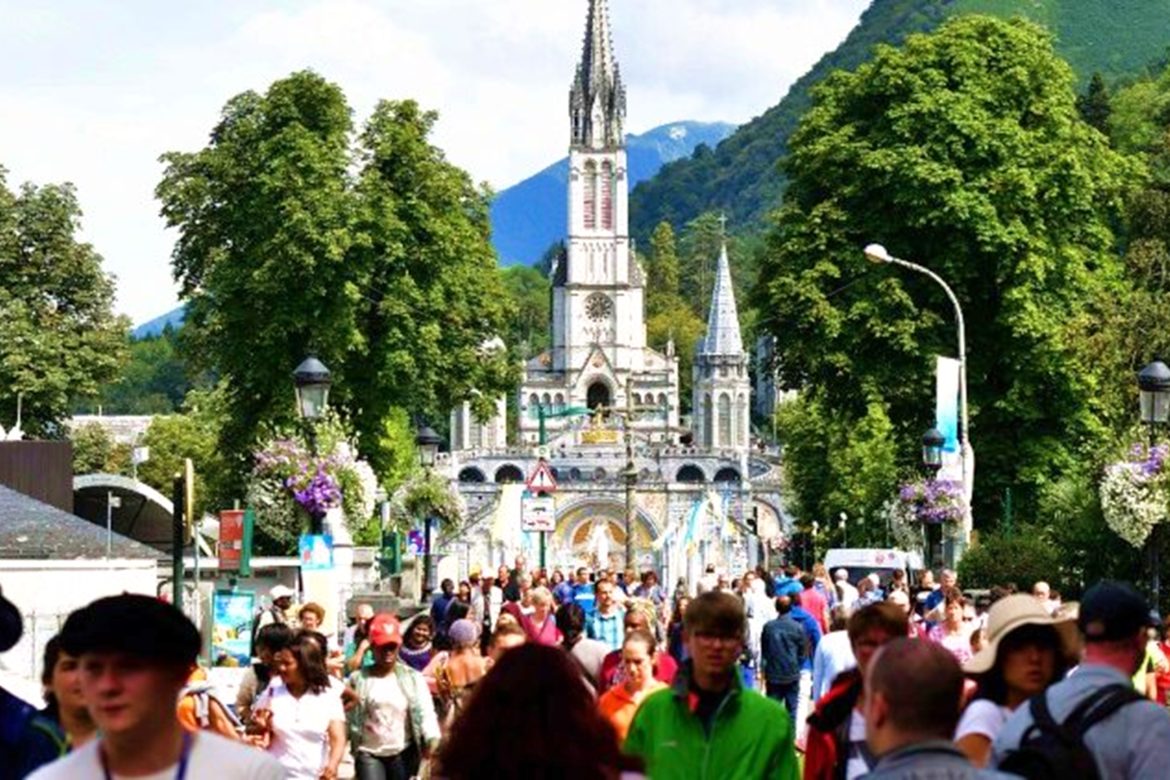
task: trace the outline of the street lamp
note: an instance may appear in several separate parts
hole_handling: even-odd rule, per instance
[[[627,570],[634,568],[633,559],[633,547],[632,540],[634,521],[635,505],[634,501],[636,485],[639,473],[631,454],[621,474],[625,483],[626,501],[625,546],[625,566]]]
[[[298,412],[303,419],[310,421],[319,420],[326,410],[331,382],[331,371],[314,356],[310,355],[298,365],[293,374],[295,385]]]
[[[1138,374],[1138,383],[1140,395],[1140,421],[1149,427],[1149,439],[1151,449],[1156,445],[1156,426],[1166,423],[1170,417],[1170,370],[1164,362],[1156,359],[1141,370]],[[1155,525],[1147,540],[1149,564],[1151,569],[1151,587],[1155,609],[1161,609],[1160,594],[1160,525]]]
[[[936,476],[942,466],[942,455],[946,437],[936,428],[932,427],[922,435],[922,463],[932,477]]]
[[[441,438],[430,426],[423,424],[418,430],[415,440],[419,461],[428,479],[436,461],[439,448],[442,442]],[[433,592],[434,588],[432,564],[432,519],[429,510],[424,518],[424,566],[423,579],[424,597],[428,598]]]
[[[847,528],[848,516],[846,512],[842,511],[839,515],[839,527],[842,533],[842,548],[848,548],[847,539]]]
[[[1138,374],[1138,382],[1140,394],[1140,412],[1141,422],[1151,426],[1151,445],[1153,441],[1153,425],[1166,423],[1170,417],[1170,368],[1162,360],[1155,360],[1143,368]]]
[[[872,243],[865,247],[864,252],[867,259],[878,264],[893,264],[926,275],[934,281],[943,289],[953,306],[957,326],[958,356],[960,364],[960,425],[959,438],[963,488],[968,507],[968,515],[965,521],[964,536],[970,532],[970,505],[973,482],[969,435],[967,377],[967,361],[964,317],[959,301],[950,286],[940,277],[927,267],[892,256],[882,244]]]
[[[293,374],[298,413],[305,422],[310,453],[315,462],[318,455],[315,424],[324,414],[327,407],[329,391],[332,379],[330,370],[314,356],[310,355],[298,365]],[[318,512],[312,512],[310,519],[310,534],[319,535],[323,532],[324,515]]]

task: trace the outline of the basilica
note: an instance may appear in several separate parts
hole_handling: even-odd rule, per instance
[[[681,414],[678,355],[669,341],[660,351],[647,345],[645,314],[646,272],[634,253],[629,230],[627,166],[624,129],[627,95],[614,53],[606,0],[589,0],[582,54],[569,91],[568,236],[552,270],[551,347],[526,361],[517,399],[516,438],[509,442],[506,399],[499,398],[492,419],[476,420],[466,403],[451,412],[451,451],[442,459],[442,468],[466,504],[467,525],[441,540],[448,568],[465,571],[469,565],[496,565],[518,554],[564,567],[656,568],[670,577],[695,576],[708,561],[734,571],[755,564],[765,543],[780,538],[782,528],[777,464],[754,451],[750,427],[751,386],[726,247],[720,253],[705,334],[695,348],[690,419]],[[543,466],[551,477],[552,517],[545,532],[535,532],[528,499],[549,480],[527,486]]]

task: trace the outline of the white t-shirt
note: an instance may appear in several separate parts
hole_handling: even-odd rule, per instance
[[[999,705],[987,699],[977,699],[970,703],[963,713],[956,729],[954,737],[955,741],[969,735],[975,734],[983,736],[993,742],[1012,712],[1007,706]]]
[[[188,761],[186,780],[210,778],[217,780],[280,780],[286,777],[285,771],[276,760],[259,749],[235,742],[215,734],[203,731],[195,735]],[[79,749],[58,760],[39,769],[28,777],[37,780],[105,780],[98,751],[101,740],[92,740]],[[157,773],[135,777],[131,780],[175,780],[178,770],[177,763]],[[118,780],[126,776],[113,773],[112,777]]]
[[[855,709],[851,712],[848,736],[846,772],[846,780],[854,780],[868,774],[872,768],[866,759],[868,752],[866,746],[866,728],[864,715]]]
[[[384,677],[368,676],[365,681],[365,718],[359,751],[378,756],[394,756],[405,750],[410,743],[409,701],[396,674],[391,673]]]
[[[263,709],[272,710],[272,739],[268,751],[284,767],[288,778],[316,779],[327,761],[329,747],[327,734],[330,723],[346,721],[340,694],[342,686],[331,681],[331,688],[320,693],[305,692],[299,699],[293,696],[279,677],[274,677],[254,706],[253,712]]]

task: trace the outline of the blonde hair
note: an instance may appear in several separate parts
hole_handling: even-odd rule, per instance
[[[552,606],[553,602],[553,598],[551,593],[546,587],[538,586],[529,591],[529,598],[531,602]]]

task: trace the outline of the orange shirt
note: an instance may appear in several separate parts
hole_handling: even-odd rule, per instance
[[[633,697],[626,689],[624,685],[615,685],[603,694],[600,698],[598,704],[600,712],[614,726],[619,738],[619,744],[624,743],[633,718],[641,701],[651,693],[667,687],[664,683],[655,680],[653,685],[642,695],[640,701],[635,701]]]

